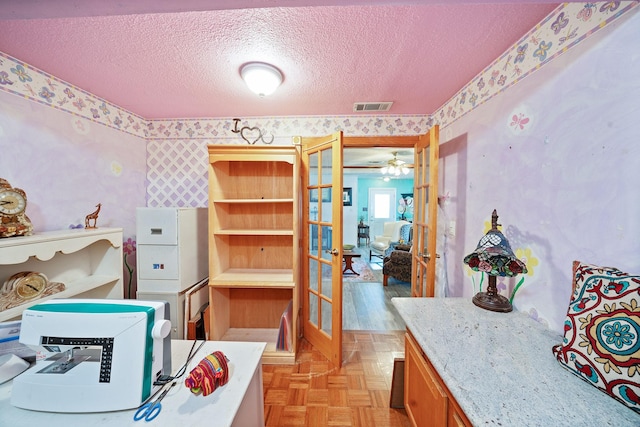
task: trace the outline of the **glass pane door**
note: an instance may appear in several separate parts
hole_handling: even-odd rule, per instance
[[[299,138],[302,146],[303,182],[303,206],[305,230],[304,263],[305,278],[303,302],[304,335],[317,349],[336,365],[341,365],[342,341],[342,172],[342,133],[320,138]]]
[[[412,297],[434,297],[435,275],[436,243],[438,186],[438,135],[439,137],[438,126],[433,126],[426,135],[421,136],[419,141],[415,148],[414,163],[415,167],[414,190],[414,242],[412,272]]]

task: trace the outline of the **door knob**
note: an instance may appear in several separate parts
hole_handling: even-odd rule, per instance
[[[339,255],[339,251],[338,250],[334,248],[335,249],[329,250],[325,250],[325,252],[331,254],[335,256]]]
[[[428,253],[424,254],[418,254],[424,259],[428,261],[431,259],[431,255]],[[436,254],[436,258],[440,258],[440,255],[438,254]]]

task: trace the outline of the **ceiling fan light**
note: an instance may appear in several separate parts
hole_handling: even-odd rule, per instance
[[[253,62],[242,65],[240,72],[241,76],[250,90],[261,97],[267,96],[275,92],[282,82],[283,78],[282,74],[278,69],[271,65],[264,63]]]
[[[410,168],[406,166],[406,162],[397,158],[397,151],[393,153],[393,158],[387,161],[386,165],[380,169],[381,173],[384,175],[389,175],[393,176],[398,177],[403,174],[408,175],[410,171]],[[385,181],[389,181],[388,176],[385,177]]]

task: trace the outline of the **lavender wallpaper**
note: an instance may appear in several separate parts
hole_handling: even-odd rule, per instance
[[[637,6],[638,2],[628,1],[606,1],[608,2],[572,3],[563,3],[531,30],[502,55],[480,73],[434,114],[434,120],[442,126],[448,125],[522,80],[611,22]]]
[[[85,216],[96,209],[98,203],[102,204],[98,220],[98,227],[123,227],[127,235],[135,232],[135,207],[145,205],[145,143],[140,138],[74,115],[1,92],[0,93],[0,176],[8,180],[13,186],[25,190],[28,198],[27,213],[34,225],[34,231],[58,230],[83,225]]]
[[[640,193],[637,188],[640,181],[640,63],[637,52],[632,54],[628,48],[640,39],[640,13],[632,13],[617,25],[584,42],[583,48],[569,52],[519,84],[448,126],[441,128],[441,204],[449,223],[455,223],[455,232],[448,235],[446,257],[449,295],[472,296],[487,279],[464,265],[461,260],[475,248],[479,240],[488,229],[492,210],[497,209],[502,229],[517,256],[527,263],[528,273],[520,277],[498,280],[504,296],[510,296],[520,280],[524,279],[514,298],[514,305],[561,333],[572,286],[572,261],[578,260],[592,264],[615,267],[630,273],[640,274]]]

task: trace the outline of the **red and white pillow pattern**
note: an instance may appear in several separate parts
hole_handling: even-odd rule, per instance
[[[615,398],[640,414],[640,276],[627,274],[615,268],[596,266],[574,261],[573,292],[564,325],[564,342],[553,347],[553,353],[562,366],[589,383]]]

